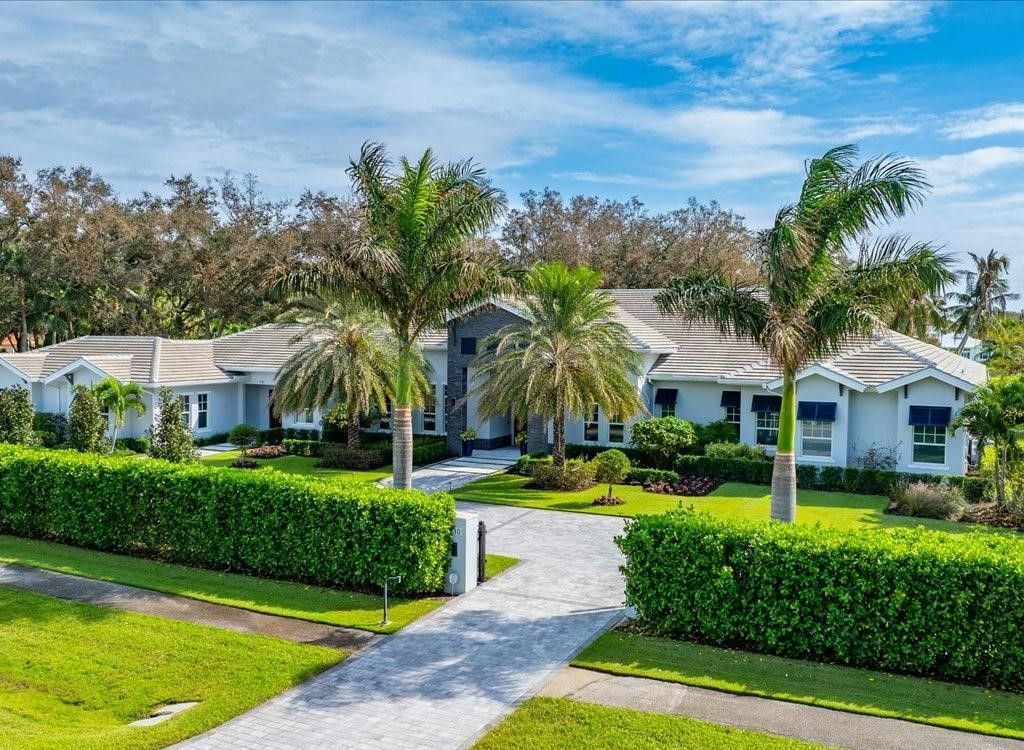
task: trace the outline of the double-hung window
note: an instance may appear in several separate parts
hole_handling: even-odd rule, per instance
[[[597,442],[599,438],[599,406],[595,403],[585,419],[584,424],[584,441],[589,442]]]
[[[779,412],[764,412],[756,412],[756,441],[758,445],[767,446],[776,446],[778,441],[779,425]]]
[[[804,457],[831,458],[832,452],[832,421],[804,420],[801,424],[801,452]]]
[[[436,386],[432,383],[428,391],[428,397],[424,406],[422,414],[423,425],[422,428],[424,432],[436,432]]]
[[[209,423],[208,419],[209,397],[209,393],[198,393],[196,396],[196,419],[195,426],[197,430],[207,430]]]
[[[624,423],[622,420],[621,416],[613,416],[615,415],[609,417],[609,443],[616,443],[620,444],[624,442]]]
[[[189,394],[181,394],[180,398],[182,413],[182,421],[186,428],[186,429],[192,430],[191,403],[191,399]]]
[[[919,464],[928,464],[945,465],[946,442],[947,436],[945,427],[929,425],[915,425],[913,431],[913,462]]]

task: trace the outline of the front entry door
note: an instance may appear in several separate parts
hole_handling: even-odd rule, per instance
[[[268,394],[268,409],[269,413],[268,418],[269,427],[272,429],[280,428],[282,424],[280,416],[276,415],[273,406],[273,397],[274,389],[270,388]]]

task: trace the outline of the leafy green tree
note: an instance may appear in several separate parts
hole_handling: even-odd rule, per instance
[[[399,347],[389,332],[381,315],[361,302],[344,297],[328,300],[307,297],[292,301],[292,308],[281,320],[301,323],[303,327],[290,342],[303,345],[281,368],[274,391],[275,413],[300,412],[316,408],[325,409],[332,403],[342,404],[346,414],[346,436],[348,448],[357,449],[360,445],[359,418],[375,406],[383,413],[394,398],[399,366]],[[419,350],[411,352],[416,365],[410,369],[415,403],[422,403],[426,392],[425,363]]]
[[[675,313],[713,324],[724,335],[734,335],[755,341],[782,374],[782,406],[771,493],[771,518],[793,523],[796,513],[795,429],[796,425],[796,376],[810,361],[837,353],[851,338],[878,330],[903,306],[923,297],[938,295],[953,278],[947,258],[925,244],[910,244],[902,237],[885,237],[868,244],[866,239],[882,225],[911,211],[922,202],[927,185],[923,172],[911,161],[891,156],[874,157],[857,166],[857,148],[843,145],[809,161],[798,201],[779,210],[773,226],[759,235],[755,255],[760,266],[760,284],[741,284],[714,273],[695,273],[672,281],[655,299],[663,314]]]
[[[69,446],[81,452],[100,452],[106,447],[106,440],[105,435],[108,425],[102,414],[101,408],[93,390],[80,384],[74,388],[74,397],[69,409],[68,422],[68,442]]]
[[[560,262],[537,264],[525,278],[522,305],[528,322],[503,328],[484,342],[484,351],[478,356],[477,389],[480,395],[478,413],[483,418],[512,414],[525,422],[531,415],[553,420],[553,464],[560,469],[565,463],[565,428],[567,416],[581,419],[597,405],[606,413],[625,421],[644,410],[636,385],[636,376],[642,364],[639,355],[631,349],[629,336],[624,326],[614,318],[615,302],[608,293],[599,290],[601,274],[586,267],[570,269]]]
[[[630,468],[630,460],[623,451],[616,449],[610,449],[597,454],[593,459],[595,480],[609,485],[607,498],[613,498],[613,484],[622,482]]]
[[[243,459],[247,457],[247,451],[256,444],[260,434],[259,430],[253,426],[245,423],[241,423],[232,428],[228,436],[228,441],[241,448],[241,456]]]
[[[1024,318],[1015,314],[1000,315],[995,322],[988,327],[982,337],[990,349],[990,356],[986,363],[990,373],[997,375],[1007,375],[1024,372]]]
[[[159,409],[156,423],[153,427],[149,454],[155,458],[159,458],[176,463],[189,463],[196,460],[196,454],[191,434],[182,417],[183,401],[170,389],[165,387],[159,390]]]
[[[631,445],[649,456],[651,461],[660,468],[672,470],[676,459],[684,450],[697,442],[697,431],[689,421],[670,416],[644,420],[633,425],[631,429]]]
[[[1022,453],[1021,441],[1024,428],[1024,376],[1006,376],[993,378],[987,383],[977,389],[949,426],[951,432],[961,428],[985,442],[991,443],[995,451],[996,463],[995,472],[997,501],[1004,506],[1007,500],[1007,483],[1013,464],[1021,459]]]
[[[0,388],[0,442],[16,444],[29,444],[33,442],[34,407],[30,391],[26,388],[19,386],[14,386],[7,388]]]
[[[113,424],[111,444],[116,447],[118,429],[123,427],[126,416],[130,410],[138,416],[144,415],[146,411],[145,399],[145,392],[141,386],[136,383],[123,383],[115,378],[108,377],[93,386],[94,394],[101,409],[107,409],[113,418]]]
[[[951,293],[950,298],[953,303],[949,311],[954,323],[954,328],[962,337],[957,349],[958,354],[962,353],[970,337],[996,321],[1000,313],[1005,313],[1008,301],[1017,299],[1019,295],[1009,292],[1008,278],[1009,258],[1004,254],[999,254],[993,249],[985,255],[969,252],[974,268],[964,273],[965,288],[963,292]]]
[[[394,487],[410,488],[412,469],[412,409],[416,393],[419,337],[429,330],[445,327],[448,317],[515,287],[504,262],[492,254],[479,252],[469,240],[491,227],[506,203],[501,192],[489,184],[482,169],[471,161],[440,164],[428,148],[416,163],[403,159],[395,170],[381,144],[367,143],[348,170],[362,215],[363,232],[349,242],[346,234],[338,241],[307,249],[302,267],[290,273],[284,287],[330,299],[339,289],[358,296],[382,315],[396,343],[398,359],[392,407]]]

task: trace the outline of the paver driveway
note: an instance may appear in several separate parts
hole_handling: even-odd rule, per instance
[[[493,581],[454,601],[342,664],[217,729],[177,746],[197,750],[316,748],[372,750],[452,749],[470,746],[484,732],[540,687],[587,643],[622,615],[623,585],[618,569],[622,559],[612,540],[622,529],[623,519],[588,515],[459,503],[460,508],[477,512],[488,525],[488,551],[518,556],[522,562]]]

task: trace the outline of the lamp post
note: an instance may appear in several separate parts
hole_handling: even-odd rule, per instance
[[[389,583],[391,582],[400,583],[402,579],[400,575],[398,576],[386,576],[384,580],[383,589],[383,619],[380,624],[385,625],[389,624],[388,614],[389,598]]]

